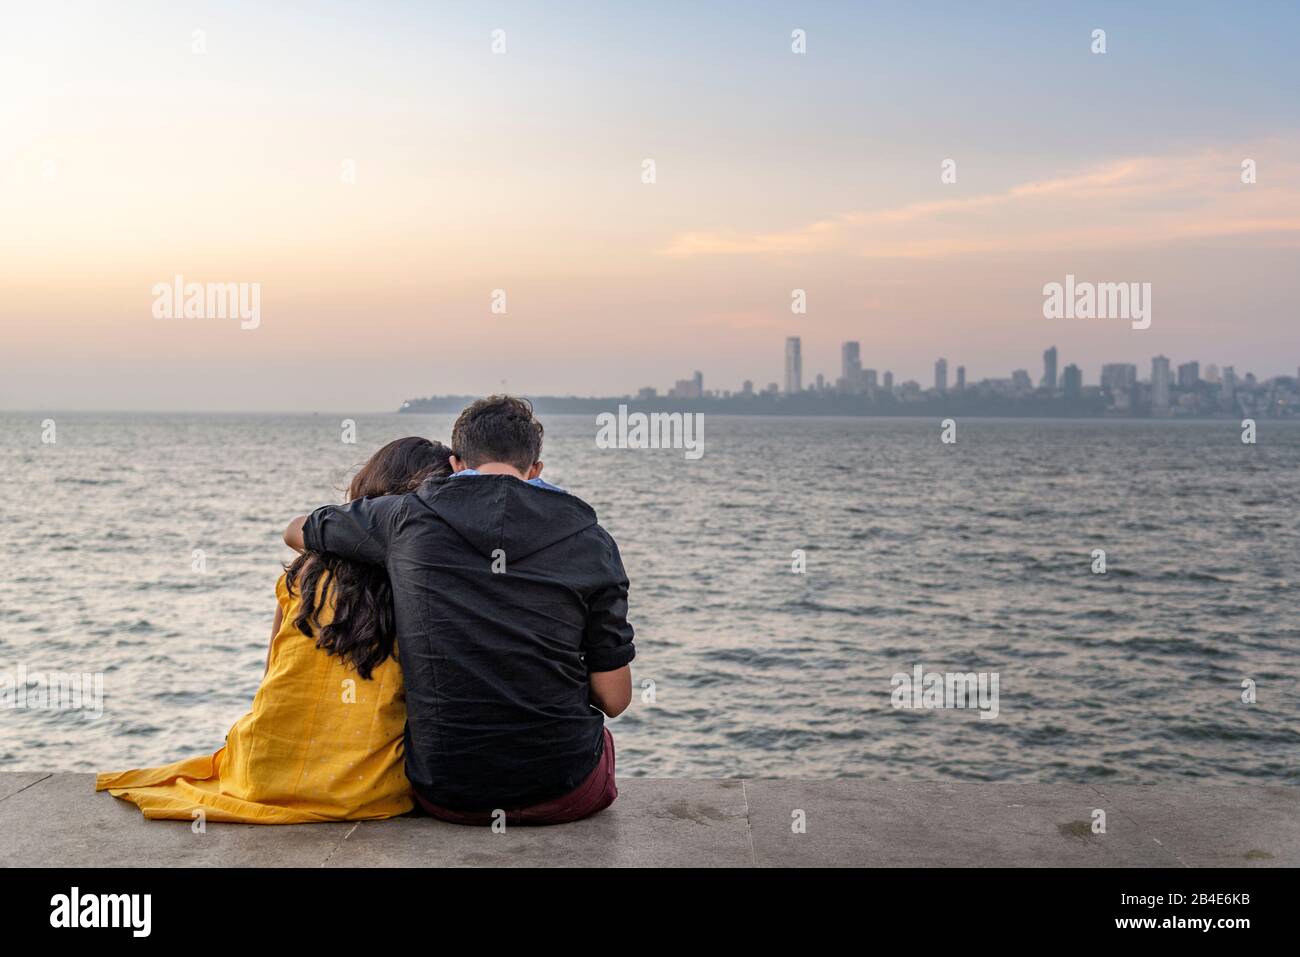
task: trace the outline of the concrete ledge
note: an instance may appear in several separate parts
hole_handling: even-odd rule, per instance
[[[316,866],[345,867],[536,866],[1067,866],[1300,866],[1300,788],[1191,785],[1150,787],[1035,784],[902,784],[843,779],[829,781],[625,779],[616,805],[592,819],[557,828],[512,828],[501,834],[414,817],[374,822],[267,827],[208,823],[206,833],[194,834],[187,822],[146,822],[134,806],[94,791],[91,774],[0,773],[0,866]],[[1106,834],[1094,834],[1090,828],[1094,808],[1106,811]],[[798,810],[807,821],[804,834],[791,830]]]

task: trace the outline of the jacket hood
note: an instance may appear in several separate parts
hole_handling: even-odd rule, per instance
[[[597,520],[594,510],[579,498],[565,492],[535,486],[512,476],[483,474],[428,480],[416,492],[417,497],[482,555],[491,559],[493,550],[502,549],[507,562],[515,562],[595,525]]]

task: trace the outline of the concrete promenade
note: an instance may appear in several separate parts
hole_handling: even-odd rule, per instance
[[[1161,786],[882,783],[863,780],[698,780],[630,778],[620,781],[620,797],[613,807],[591,820],[551,828],[511,828],[500,834],[413,817],[374,822],[270,827],[208,823],[205,833],[193,833],[189,822],[147,822],[132,805],[93,791],[93,774],[0,772],[0,866],[325,866],[329,867],[558,866],[748,867],[753,866],[941,866],[1091,867],[1300,866],[1300,788],[1186,784]],[[1092,833],[1093,811],[1105,811],[1106,833]],[[791,829],[802,810],[805,833]]]

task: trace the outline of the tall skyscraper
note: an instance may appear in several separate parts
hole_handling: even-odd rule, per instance
[[[878,379],[877,370],[873,369],[867,369],[863,371],[863,377],[864,387],[867,392],[874,393],[878,387]]]
[[[1180,389],[1194,389],[1200,381],[1199,366],[1199,361],[1192,361],[1179,365],[1178,370],[1178,385]]]
[[[883,377],[883,388],[887,391],[892,391],[894,383],[894,379],[892,371],[885,370]]]
[[[936,361],[934,369],[934,388],[940,392],[947,392],[947,364],[946,359],[941,358]]]
[[[861,391],[861,378],[860,345],[858,341],[847,341],[842,344],[841,352],[842,366],[842,387],[846,392],[855,393]]]
[[[1152,403],[1153,411],[1160,413],[1168,412],[1170,405],[1170,387],[1171,383],[1169,358],[1162,356],[1157,356],[1152,359]]]
[[[958,366],[956,372],[956,391],[961,392],[965,390],[966,376],[966,371],[964,366]]]
[[[1057,350],[1054,345],[1043,353],[1044,367],[1043,379],[1041,384],[1046,388],[1054,390],[1057,386]]]
[[[790,337],[786,339],[785,356],[785,392],[789,395],[799,394],[802,390],[802,375],[801,342],[799,337]]]
[[[1062,384],[1065,400],[1070,401],[1076,401],[1080,398],[1082,390],[1082,376],[1080,368],[1074,364],[1070,364],[1065,367],[1062,378]]]

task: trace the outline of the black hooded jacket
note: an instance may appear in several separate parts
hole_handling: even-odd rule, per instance
[[[391,579],[407,708],[405,767],[414,789],[430,803],[457,810],[511,809],[559,797],[576,788],[594,768],[603,750],[603,715],[589,704],[589,672],[616,670],[634,659],[633,631],[626,618],[628,581],[615,542],[598,523],[593,509],[575,496],[508,476],[483,474],[430,480],[411,494],[370,498],[318,509],[309,516],[303,531],[305,548],[385,567]]]

